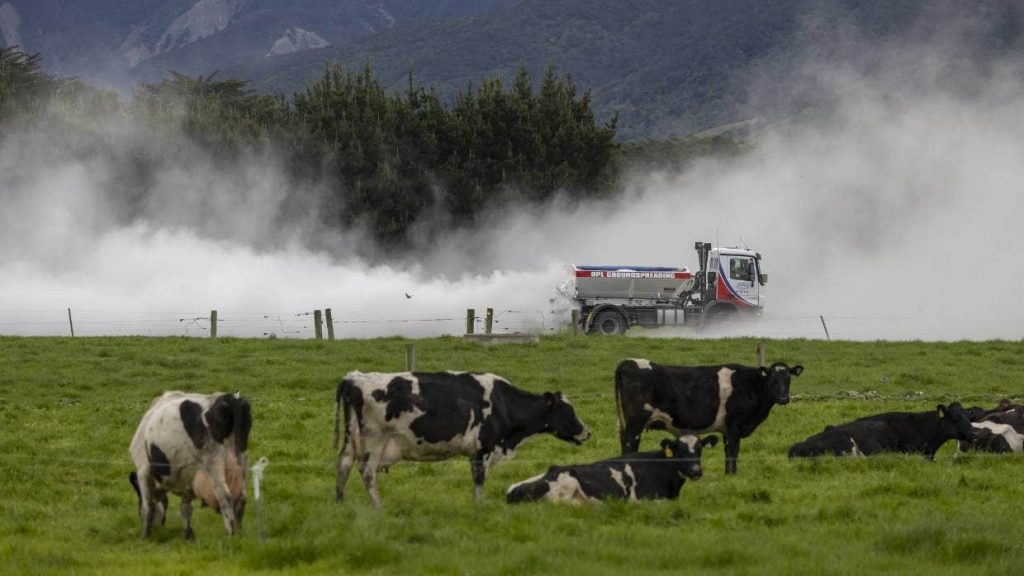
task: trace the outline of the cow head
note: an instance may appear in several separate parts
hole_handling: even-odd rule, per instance
[[[768,367],[761,367],[760,371],[764,380],[771,392],[774,402],[781,405],[788,404],[790,399],[789,390],[791,376],[799,376],[803,370],[803,365],[796,365],[792,367],[788,367],[785,363],[777,362]]]
[[[955,439],[967,441],[973,440],[976,435],[976,430],[972,425],[967,411],[963,408],[959,402],[954,402],[948,405],[938,404],[937,410],[943,430]]]
[[[591,434],[585,425],[578,419],[572,406],[560,392],[544,392],[544,399],[547,405],[544,417],[544,429],[559,439],[571,442],[577,445],[590,438]]]
[[[666,439],[661,442],[661,446],[665,459],[682,460],[682,466],[679,472],[681,476],[695,480],[700,478],[703,474],[701,464],[702,448],[716,445],[719,437],[711,435],[701,439],[694,434],[685,433],[674,440]]]

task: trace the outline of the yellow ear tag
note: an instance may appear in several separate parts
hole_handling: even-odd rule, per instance
[[[673,456],[673,452],[671,448],[669,447],[665,447],[664,449],[664,453],[667,458],[672,458]]]

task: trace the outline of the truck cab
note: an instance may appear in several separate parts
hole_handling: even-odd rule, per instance
[[[761,268],[761,254],[744,248],[713,248],[710,243],[697,242],[694,247],[698,255],[699,268],[696,273],[684,267],[572,265],[573,278],[557,291],[578,310],[577,326],[586,332],[613,335],[623,334],[629,327],[637,325],[649,328],[667,325],[688,325],[700,328],[741,318],[759,316],[764,306],[764,286],[768,278]]]

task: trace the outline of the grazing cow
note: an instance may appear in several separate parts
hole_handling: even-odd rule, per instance
[[[987,411],[976,408],[968,410],[972,424],[975,429],[975,438],[971,441],[961,440],[958,445],[959,452],[970,450],[998,453],[1024,453],[1024,406],[1012,404],[1009,400],[1003,400],[995,409]]]
[[[790,378],[802,374],[802,365],[790,367],[783,363],[776,363],[769,367],[754,368],[735,364],[691,367],[662,365],[641,359],[627,359],[618,364],[615,375],[615,387],[618,410],[621,453],[626,454],[638,451],[642,432],[646,429],[665,429],[677,435],[686,430],[722,432],[724,439],[727,475],[736,473],[741,439],[749,436],[767,417],[774,404],[784,405],[789,402]]]
[[[355,371],[346,375],[337,387],[334,420],[334,446],[338,445],[340,407],[344,406],[345,432],[344,445],[338,454],[336,499],[343,500],[345,485],[353,463],[358,460],[363,481],[375,506],[381,505],[376,483],[376,471],[401,460],[436,461],[459,455],[469,455],[474,486],[474,497],[479,500],[487,471],[504,458],[510,458],[521,442],[534,434],[549,433],[560,439],[578,444],[589,438],[590,433],[577,417],[572,407],[560,392],[535,394],[516,388],[504,379],[493,374],[446,372],[363,373]]]
[[[204,503],[213,507],[222,515],[227,533],[232,536],[240,528],[245,506],[245,476],[248,440],[251,427],[250,404],[236,394],[198,394],[170,391],[155,399],[141,420],[130,446],[130,454],[137,469],[128,476],[138,496],[143,537],[148,537],[155,521],[163,524],[167,508],[167,491],[180,496],[185,538],[190,540],[194,535],[191,524],[192,500],[198,495]]]
[[[701,459],[702,447],[716,445],[718,436],[708,436],[702,439],[692,434],[686,434],[674,440],[662,439],[660,450],[630,454],[589,464],[566,466],[553,466],[545,473],[510,486],[505,496],[509,503],[543,500],[576,504],[612,498],[634,501],[641,499],[676,499],[687,478],[696,480],[702,476]]]
[[[931,460],[938,449],[949,440],[956,439],[970,441],[975,435],[966,411],[957,401],[948,405],[938,405],[936,410],[923,412],[892,412],[870,416],[844,424],[826,427],[823,431],[793,445],[788,452],[789,457],[812,457],[829,454],[837,455],[865,456],[885,452],[918,453]]]

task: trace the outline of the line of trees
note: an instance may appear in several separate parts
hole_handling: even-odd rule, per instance
[[[319,79],[290,98],[252,93],[241,80],[192,77],[176,73],[161,82],[136,86],[131,103],[121,104],[116,97],[73,80],[54,78],[40,71],[40,55],[27,55],[14,48],[0,49],[0,127],[46,119],[55,108],[87,115],[113,110],[150,135],[180,131],[214,161],[228,165],[248,151],[273,149],[294,177],[329,195],[324,202],[326,223],[341,227],[364,223],[382,247],[393,250],[406,249],[416,226],[420,239],[452,226],[471,226],[483,212],[513,198],[541,204],[560,193],[579,199],[606,194],[615,183],[620,146],[615,139],[615,119],[603,124],[595,120],[588,91],[579,95],[570,77],[559,77],[550,67],[536,86],[522,67],[509,87],[497,78],[484,80],[477,88],[469,87],[450,103],[442,102],[435,90],[414,84],[411,74],[406,89],[391,93],[374,77],[370,66],[355,72],[328,65]]]

